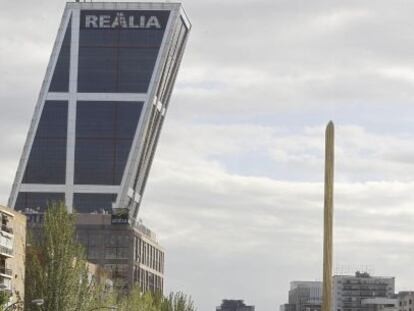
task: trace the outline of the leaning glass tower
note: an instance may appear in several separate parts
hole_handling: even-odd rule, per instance
[[[130,221],[136,220],[151,165],[191,25],[181,5],[177,3],[145,3],[121,2],[117,3],[103,2],[87,3],[69,2],[66,6],[32,120],[9,200],[9,206],[20,211],[44,211],[49,201],[64,200],[70,212],[89,213],[113,213],[120,210],[127,211]]]

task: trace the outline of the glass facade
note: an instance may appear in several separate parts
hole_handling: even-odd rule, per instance
[[[68,105],[66,101],[46,101],[43,110],[28,161],[23,179],[23,183],[48,184],[64,184],[66,174],[66,151],[67,129]]]
[[[103,211],[107,213],[111,213],[112,209],[112,205],[116,199],[116,194],[111,194],[103,193],[105,194],[89,193],[75,193],[74,196],[73,208],[79,213],[93,213],[95,212],[102,213]]]
[[[69,75],[70,57],[71,35],[71,29],[72,28],[68,27],[65,34],[55,68],[51,82],[49,90],[51,92],[68,92],[69,88]],[[71,20],[69,20],[69,25],[71,24]]]
[[[163,37],[169,14],[169,11],[98,11],[82,10],[81,15],[81,23],[79,47],[78,92],[143,93],[147,92]],[[115,21],[120,15],[129,26],[132,20],[132,26],[142,19],[147,20],[152,16],[156,16],[159,23],[160,28],[124,28],[119,25],[113,27]],[[89,27],[88,17],[104,17],[108,27]]]
[[[125,212],[118,222],[129,222],[126,216],[137,217],[140,202],[156,148],[169,99],[176,76],[189,29],[189,23],[180,3],[169,3],[119,2],[115,3],[85,2],[68,2],[63,17],[36,108],[9,201],[9,206],[21,210],[26,208],[44,210],[48,201],[64,200],[70,211],[85,213],[112,213],[114,207]],[[122,250],[112,250],[108,247],[108,256],[125,256]]]
[[[163,69],[157,91],[157,99],[166,107],[169,101],[183,53],[186,39],[188,34],[188,29],[181,18],[173,34],[172,41],[169,48],[167,60],[163,68]],[[149,131],[144,140],[144,151],[142,152],[138,167],[133,184],[133,189],[142,195],[145,187],[154,154],[164,118],[161,112],[156,107],[152,107],[151,114],[149,120]],[[134,204],[131,200],[129,204]]]
[[[77,106],[76,140],[75,163],[75,184],[92,184],[119,185],[121,181],[126,163],[142,109],[143,102],[102,102],[80,101]]]
[[[19,192],[14,209],[20,211],[24,211],[27,209],[32,209],[41,212],[45,211],[49,204],[53,202],[60,202],[65,200],[64,193],[55,193],[49,192],[45,193],[37,192]]]

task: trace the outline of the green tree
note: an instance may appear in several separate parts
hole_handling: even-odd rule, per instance
[[[45,214],[44,225],[32,231],[31,245],[28,247],[26,259],[25,310],[30,311],[86,311],[96,308],[116,305],[118,311],[197,311],[191,297],[180,292],[171,294],[166,298],[160,293],[143,292],[137,287],[126,293],[124,289],[109,291],[98,281],[88,280],[88,272],[83,250],[81,246],[76,240],[76,232],[75,227],[76,215],[68,213],[64,203],[50,203]],[[43,298],[45,302],[41,308],[30,304],[31,300]],[[0,304],[2,299],[0,295]]]
[[[43,311],[82,311],[90,301],[91,291],[89,283],[87,279],[87,269],[81,245],[76,241],[75,228],[75,216],[68,213],[65,205],[61,202],[54,202],[49,205],[45,215],[44,225],[38,231],[34,233],[35,238],[32,239],[32,245],[28,248],[26,270],[26,295],[25,299],[26,305],[26,310],[36,310],[37,307],[30,304],[33,299],[42,298],[44,299]]]
[[[9,301],[10,297],[10,294],[6,291],[0,291],[0,311],[2,311],[6,308],[5,307]]]
[[[129,293],[125,295],[121,290],[118,295],[118,300],[117,307],[118,305],[118,310],[123,311],[159,311],[158,307],[155,303],[153,296],[151,292],[143,293],[138,287],[134,287]]]
[[[160,307],[160,311],[195,311],[197,310],[191,297],[181,292],[174,293],[172,292],[169,296],[164,298],[161,303]]]

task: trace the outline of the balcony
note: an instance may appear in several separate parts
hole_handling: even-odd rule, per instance
[[[6,275],[11,277],[12,275],[12,270],[3,266],[4,267],[0,266],[0,274]]]
[[[10,234],[13,234],[13,229],[10,227],[4,224],[1,225],[1,230]]]
[[[13,250],[8,248],[1,245],[0,246],[0,255],[4,255],[9,257],[13,257]]]

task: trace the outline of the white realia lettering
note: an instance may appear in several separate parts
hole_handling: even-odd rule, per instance
[[[100,16],[99,17],[99,27],[102,28],[111,28],[110,17],[109,15],[102,15]]]
[[[85,18],[85,27],[87,28],[91,28],[89,27],[97,28],[98,26],[98,22],[97,24],[98,18],[98,17],[94,15],[86,15]]]
[[[151,16],[148,20],[147,25],[146,23],[146,28],[149,28],[154,27],[158,29],[161,28],[160,24],[156,16]]]
[[[141,16],[139,20],[139,24],[141,28],[145,28],[146,24],[146,18],[145,16]]]
[[[135,20],[134,16],[129,16],[128,20],[128,24],[129,28],[139,28],[141,27],[137,24],[135,24]]]
[[[125,17],[123,13],[117,13],[117,14],[113,22],[112,23],[112,28],[123,27],[121,28],[126,28],[128,27],[127,24]]]
[[[162,27],[160,21],[157,16],[131,15],[122,12],[118,12],[114,15],[85,15],[85,20],[84,22],[85,28],[133,28],[152,29],[150,28],[161,29]]]

